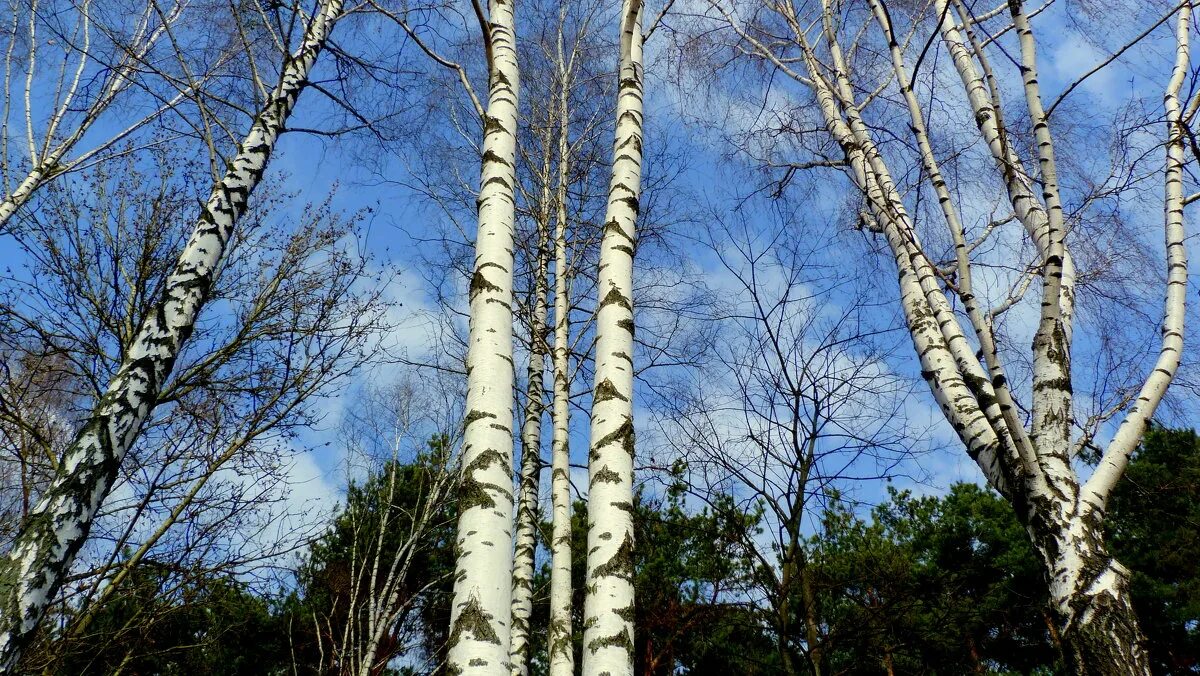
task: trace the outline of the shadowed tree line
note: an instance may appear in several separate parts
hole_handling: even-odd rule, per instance
[[[1000,497],[976,484],[956,483],[942,496],[921,496],[889,488],[887,499],[868,511],[836,496],[824,506],[818,528],[806,538],[808,593],[797,584],[792,605],[798,627],[815,618],[817,642],[774,636],[767,606],[755,595],[765,572],[745,548],[745,533],[760,529],[760,513],[717,508],[692,509],[681,481],[656,494],[639,493],[633,511],[638,547],[633,554],[637,674],[677,674],[843,674],[1064,674],[1061,650],[1037,561],[1014,515]],[[390,561],[408,544],[414,517],[445,467],[448,438],[434,437],[426,450],[406,460],[392,460],[347,487],[347,501],[297,567],[292,588],[274,593],[229,576],[199,574],[144,560],[95,614],[88,641],[72,641],[49,627],[26,659],[38,665],[46,652],[58,655],[49,673],[210,674],[438,674],[443,660],[452,581],[454,497],[443,495],[406,571],[383,640],[374,645],[367,669],[361,672],[347,659],[378,580],[355,573],[363,561]],[[1111,506],[1111,536],[1117,556],[1134,568],[1133,594],[1156,674],[1190,674],[1200,669],[1200,579],[1194,564],[1200,554],[1200,438],[1192,431],[1155,428],[1148,434]],[[542,522],[531,626],[548,622],[549,562],[544,550],[551,524]],[[530,669],[533,674],[547,673],[546,632],[532,632]],[[586,546],[586,503],[577,501],[572,515],[574,547]],[[575,612],[582,615],[585,563],[577,558],[574,567]],[[582,651],[581,617],[575,617],[575,651]]]

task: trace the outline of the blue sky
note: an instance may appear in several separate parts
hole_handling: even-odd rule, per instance
[[[436,311],[420,260],[435,251],[411,235],[447,228],[447,216],[411,186],[410,166],[419,166],[422,153],[440,153],[434,141],[456,136],[443,119],[416,113],[422,101],[436,112],[465,103],[463,91],[389,27],[358,18],[341,25],[334,36],[341,48],[351,53],[378,54],[402,44],[397,62],[410,70],[439,72],[444,83],[434,88],[413,87],[380,104],[380,110],[411,109],[414,114],[392,131],[411,142],[394,144],[386,151],[358,135],[339,139],[293,132],[281,139],[270,170],[299,196],[277,218],[295,221],[306,201],[319,202],[332,189],[334,209],[351,213],[370,208],[364,238],[356,244],[374,256],[391,279],[387,292],[400,306],[394,317],[398,327],[391,341],[414,358],[429,349],[426,313]],[[717,82],[710,88],[684,86],[671,77],[672,31],[684,18],[668,17],[666,28],[659,31],[647,47],[647,145],[668,149],[686,158],[686,167],[672,185],[682,212],[672,243],[681,258],[673,264],[716,289],[731,288],[728,271],[719,267],[712,253],[691,238],[713,213],[725,213],[765,227],[784,216],[797,220],[797,234],[847,230],[842,207],[846,183],[826,173],[807,186],[807,196],[783,207],[760,194],[749,197],[767,178],[729,148],[719,132],[696,122],[707,113],[720,114],[727,123],[753,127],[761,101],[736,99],[738,92],[760,85],[755,81]],[[1044,39],[1041,54],[1043,88],[1052,96],[1153,20],[1157,4],[1130,3],[1129,35],[1090,35],[1062,3],[1035,18],[1035,29]],[[1143,101],[1148,109],[1157,105],[1169,58],[1169,22],[1145,45],[1083,83],[1071,96],[1072,113],[1082,119],[1106,117],[1131,100]],[[343,458],[336,445],[326,446],[350,395],[322,402],[326,426],[305,438],[315,449],[297,456],[292,473],[296,500],[335,501],[345,480]],[[939,491],[955,480],[979,481],[980,476],[938,414],[928,393],[919,387],[905,409],[921,427],[931,426],[930,442],[939,449],[922,456],[912,474],[929,473],[931,482],[914,485],[918,491]],[[307,91],[301,100],[292,126],[326,129],[336,127],[336,108],[317,91]],[[1130,220],[1147,223],[1148,246],[1153,246],[1160,206],[1152,201],[1122,205]],[[839,252],[848,271],[868,253],[870,238],[850,232]],[[478,55],[474,47],[453,45],[457,26],[446,24],[446,48],[477,71]],[[879,300],[893,299],[890,263],[882,255],[876,262]],[[587,422],[578,411],[574,414],[573,461],[583,464]],[[915,361],[909,347],[890,364],[897,373],[915,376]],[[933,45],[928,77],[946,77],[940,45]],[[656,434],[643,407],[639,419],[641,437],[651,443]],[[783,83],[771,95],[786,104],[802,94]],[[386,381],[390,366],[361,377]],[[334,72],[329,58],[321,63],[319,79]],[[865,501],[879,494],[877,485],[860,490]],[[681,2],[674,10],[683,14],[694,10],[695,3]],[[466,177],[478,171],[468,160],[461,169]],[[615,21],[606,21],[598,30],[615,33]],[[97,128],[100,136],[118,122],[114,119]],[[1016,328],[1017,342],[1029,342]],[[834,306],[846,299],[829,298]]]
[[[431,309],[419,275],[413,273],[415,243],[404,233],[426,228],[435,229],[441,225],[439,212],[420,195],[405,187],[406,162],[402,153],[388,158],[380,165],[389,182],[380,184],[378,168],[364,169],[355,158],[354,140],[331,141],[294,133],[283,140],[273,170],[286,173],[288,185],[306,194],[318,195],[337,183],[336,204],[347,210],[376,208],[366,245],[373,252],[387,251],[385,259],[399,269],[394,292],[411,310]],[[766,199],[745,197],[765,180],[763,175],[737,157],[731,157],[718,132],[695,124],[696,115],[704,111],[737,112],[737,102],[706,100],[665,76],[669,39],[663,30],[648,46],[647,91],[648,144],[668,144],[687,155],[688,168],[674,187],[692,201],[686,207],[697,216],[707,210],[736,210],[750,222],[770,222],[776,207]],[[1155,106],[1165,78],[1161,69],[1169,60],[1170,22],[1156,32],[1152,41],[1085,81],[1069,98],[1070,107],[1104,116],[1135,98]],[[1068,17],[1064,9],[1054,7],[1034,19],[1038,35],[1058,37],[1041,43],[1041,78],[1047,97],[1054,97],[1074,79],[1104,59],[1107,53],[1148,23],[1149,7],[1130,26],[1130,36],[1111,34],[1093,42]],[[921,456],[911,474],[927,473],[931,482],[916,484],[901,479],[901,485],[913,485],[919,492],[939,492],[955,481],[981,481],[981,474],[961,450],[926,393],[919,387],[908,411],[915,421],[929,424],[936,451]],[[730,274],[717,265],[711,253],[683,236],[674,241],[695,271],[717,289],[724,283],[719,276]],[[832,181],[815,186],[809,216],[817,220],[838,217],[838,199],[846,183]],[[318,451],[297,474],[332,472],[340,462],[335,450]],[[1133,204],[1128,207],[1133,218],[1153,221],[1159,217],[1157,205]],[[583,464],[582,414],[575,414],[574,461]],[[893,365],[897,372],[914,375],[914,358],[902,350]],[[300,107],[302,117],[321,107],[320,95],[309,91]],[[312,494],[336,493],[337,482],[328,478],[313,481]],[[869,501],[879,488],[865,487],[860,493]],[[890,264],[884,256],[879,263],[885,282]],[[398,336],[417,351],[421,340]],[[880,284],[880,296],[890,299],[893,289]],[[421,323],[414,319],[407,330],[419,335]],[[934,44],[930,58],[941,58],[940,45]],[[462,97],[462,91],[445,89],[446,97]],[[650,439],[655,431],[645,429],[642,438]],[[336,413],[338,402],[330,402],[330,413]],[[860,256],[863,252],[847,250],[845,255]],[[785,85],[779,96],[792,96]],[[639,423],[644,426],[648,417],[644,411]],[[944,58],[936,62],[944,69]]]

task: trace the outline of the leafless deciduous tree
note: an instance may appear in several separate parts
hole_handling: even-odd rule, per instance
[[[455,486],[456,472],[450,461],[461,429],[461,403],[443,395],[460,396],[459,391],[448,392],[417,372],[388,385],[370,387],[349,407],[340,438],[348,451],[347,463],[353,475],[365,473],[364,484],[379,494],[350,500],[339,521],[351,532],[345,566],[325,573],[337,576],[339,593],[332,595],[329,607],[313,617],[323,665],[335,673],[357,676],[379,675],[395,657],[412,653],[420,640],[411,620],[428,590],[442,581],[436,578],[418,584],[410,575],[436,544],[436,534],[449,527],[447,505]]]
[[[230,243],[211,296],[221,315],[198,324],[118,475],[113,491],[96,515],[89,538],[72,568],[71,583],[54,599],[55,629],[44,634],[54,651],[31,651],[23,662],[30,670],[42,660],[52,672],[54,662],[101,638],[91,628],[93,616],[124,595],[126,582],[141,565],[152,562],[183,577],[235,573],[247,579],[280,564],[278,556],[305,543],[307,519],[286,499],[287,470],[298,431],[319,423],[318,399],[377,353],[386,308],[364,260],[353,251],[357,220],[337,218],[326,206],[313,204],[293,228],[281,222],[277,212],[291,199],[268,181],[243,218],[247,226]],[[24,216],[16,237],[28,260],[21,275],[3,278],[0,319],[7,327],[3,348],[21,368],[11,372],[0,406],[6,442],[3,462],[20,484],[5,492],[6,504],[19,505],[4,528],[18,526],[57,473],[62,450],[117,368],[190,231],[185,220],[204,190],[206,172],[165,151],[153,151],[159,162],[139,169],[132,155],[46,187],[37,212]],[[142,631],[161,618],[148,612],[117,633]]]
[[[1016,0],[978,17],[957,0],[902,5],[875,0],[863,3],[713,2],[710,16],[733,32],[737,48],[802,96],[811,114],[797,114],[782,126],[816,157],[793,158],[788,167],[842,166],[859,198],[859,225],[885,239],[898,271],[898,297],[926,380],[941,409],[992,486],[1011,502],[1046,570],[1052,607],[1073,668],[1082,673],[1149,673],[1129,595],[1129,572],[1109,555],[1102,535],[1106,502],[1175,374],[1181,355],[1187,265],[1183,242],[1184,170],[1190,115],[1180,97],[1190,72],[1191,2],[1168,8],[1174,20],[1174,62],[1164,77],[1162,135],[1147,155],[1165,154],[1162,195],[1165,273],[1158,283],[1166,302],[1157,354],[1127,391],[1109,392],[1111,405],[1086,420],[1078,417],[1072,357],[1077,349],[1096,351],[1086,340],[1075,342],[1080,284],[1098,270],[1077,268],[1080,252],[1090,252],[1088,221],[1105,201],[1128,190],[1127,166],[1099,179],[1068,180],[1073,165],[1059,142],[1080,142],[1051,115],[1076,82],[1051,102],[1039,80],[1038,39],[1029,9]],[[1032,348],[1022,356],[996,327],[1013,308],[1024,308],[1033,326]],[[1001,217],[970,232],[967,218],[983,210],[971,198],[977,184],[1005,195]],[[1120,415],[1091,475],[1075,461],[1080,451],[1095,443],[1101,423]],[[1109,245],[1120,251],[1141,247],[1138,230],[1122,228]],[[956,81],[953,101],[937,90],[949,81]],[[1023,300],[1031,288],[1039,291],[1037,303]],[[1008,242],[997,259],[996,237]],[[996,278],[998,262],[1012,272]],[[1028,378],[1015,377],[1027,362]]]
[[[255,37],[266,38],[271,31],[271,12],[262,5],[231,12],[229,5],[200,0],[118,0],[111,2],[44,0],[12,0],[6,3],[9,14],[0,30],[0,50],[3,54],[3,109],[0,115],[0,233],[12,227],[11,217],[56,178],[123,155],[134,154],[154,146],[196,139],[206,148],[214,168],[237,139],[233,118],[243,114],[245,101],[269,92],[257,65],[276,45],[254,45]],[[253,82],[248,91],[241,83]],[[252,78],[242,77],[250,69]]]
[[[851,491],[895,474],[921,432],[908,423],[906,405],[914,384],[890,368],[901,335],[890,325],[886,304],[868,301],[870,291],[832,259],[836,244],[792,236],[795,227],[758,225],[718,227],[703,240],[718,263],[721,302],[716,321],[721,325],[711,360],[660,406],[656,416],[667,459],[686,462],[684,476],[690,492],[718,515],[762,514],[763,533],[749,530],[735,534],[740,547],[755,564],[754,584],[738,600],[759,609],[763,622],[772,628],[785,674],[822,673],[825,641],[807,563],[806,522],[819,517],[820,506],[832,491]]]
[[[214,186],[171,273],[165,278],[121,358],[121,365],[62,457],[62,465],[22,525],[10,551],[0,561],[0,622],[0,668],[12,669],[47,608],[64,583],[71,564],[88,537],[95,516],[119,475],[124,458],[153,410],[188,338],[192,335],[199,312],[208,299],[235,226],[245,212],[248,199],[261,180],[272,151],[320,53],[344,8],[339,0],[320,2],[315,13],[307,18],[302,36],[285,62],[279,80],[260,109],[223,177]]]

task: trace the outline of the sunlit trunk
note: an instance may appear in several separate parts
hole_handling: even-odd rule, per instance
[[[624,676],[633,674],[634,650],[633,524],[632,519],[634,439],[633,410],[633,264],[641,180],[643,112],[641,1],[627,0],[622,4],[621,51],[614,157],[599,262],[597,332],[589,462],[587,586],[584,617],[583,676]]]
[[[1040,521],[1029,527],[1035,549],[1049,574],[1050,607],[1064,645],[1064,655],[1073,673],[1103,675],[1150,674],[1149,661],[1144,646],[1145,640],[1133,609],[1129,583],[1130,573],[1108,553],[1104,542],[1102,525],[1097,521],[1077,517],[1062,522],[1048,523]]]
[[[469,288],[470,316],[467,362],[467,395],[456,550],[457,556],[447,667],[454,674],[494,675],[507,672],[511,633],[513,494],[512,488],[513,408],[512,282],[517,105],[519,74],[516,57],[512,0],[493,0],[489,3],[490,63],[489,98],[484,118],[475,262]]]
[[[548,252],[549,186],[548,181],[543,196],[542,221],[539,225],[535,271],[533,310],[531,319],[527,395],[521,438],[522,455],[514,556],[511,646],[510,651],[511,675],[527,676],[529,669],[530,628],[529,621],[533,607],[533,583],[541,467],[541,428],[545,405],[543,400],[546,344]],[[545,167],[544,180],[549,178],[549,167]]]

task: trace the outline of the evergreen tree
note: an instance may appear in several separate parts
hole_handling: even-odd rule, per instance
[[[120,593],[100,609],[90,625],[88,641],[68,643],[73,649],[54,667],[59,674],[111,674],[116,673],[211,676],[235,676],[283,672],[287,648],[279,617],[274,615],[268,601],[231,576],[208,574],[202,571],[182,571],[150,561],[136,565]],[[274,665],[278,668],[264,670],[264,665]]]
[[[826,511],[821,535],[812,539],[812,563],[817,581],[818,614],[827,628],[824,650],[832,672],[961,674],[966,673],[1033,673],[1054,664],[1057,655],[1049,643],[1044,616],[1046,599],[1037,562],[1011,510],[999,497],[974,484],[956,484],[945,498],[917,498],[906,492],[891,491],[889,501],[873,510],[870,523],[853,514],[845,503],[835,502]]]
[[[1108,523],[1116,557],[1133,570],[1132,587],[1135,608],[1148,639],[1153,671],[1164,674],[1200,674],[1200,496],[1200,437],[1192,430],[1174,430],[1155,427],[1149,431],[1130,464],[1126,481],[1120,484],[1110,505]]]

